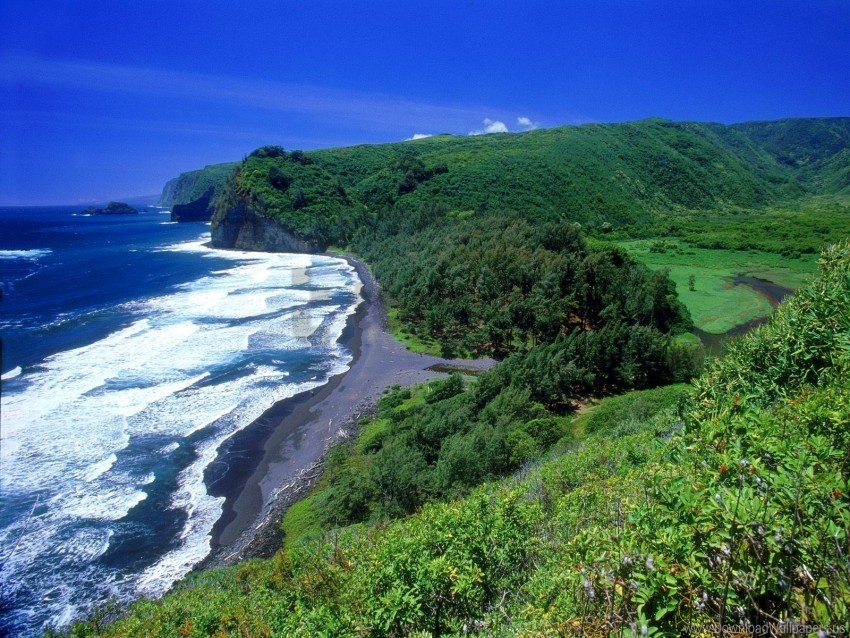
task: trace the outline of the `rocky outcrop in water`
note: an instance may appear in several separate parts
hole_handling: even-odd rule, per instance
[[[213,218],[211,230],[212,245],[216,247],[268,252],[281,252],[312,253],[321,252],[323,248],[318,241],[303,239],[287,231],[278,223],[261,215],[244,202],[241,201],[224,212],[217,211]]]
[[[87,215],[115,215],[138,214],[139,212],[137,209],[125,203],[112,201],[104,208],[88,207],[80,214]]]

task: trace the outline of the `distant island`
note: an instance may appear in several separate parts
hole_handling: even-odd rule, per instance
[[[137,214],[140,212],[135,208],[126,203],[110,201],[105,208],[88,207],[80,214],[85,215],[116,215]]]

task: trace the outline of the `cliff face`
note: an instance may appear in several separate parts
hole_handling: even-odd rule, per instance
[[[156,206],[163,207],[171,207],[175,202],[178,183],[181,177],[177,177],[170,180],[165,184],[159,199],[156,204]]]
[[[288,232],[276,222],[262,216],[248,206],[242,201],[222,214],[219,210],[213,218],[211,230],[212,245],[221,248],[233,248],[252,251],[275,252],[311,253],[321,252],[323,248],[317,241],[302,239]]]
[[[165,185],[157,205],[165,207],[171,207],[177,204],[189,204],[203,197],[209,189],[213,188],[214,194],[218,192],[233,171],[239,163],[223,163],[206,166],[202,169],[185,172],[173,179],[168,181]]]
[[[175,204],[172,206],[171,221],[182,222],[210,221],[214,210],[214,188],[210,187],[202,197],[186,204]]]

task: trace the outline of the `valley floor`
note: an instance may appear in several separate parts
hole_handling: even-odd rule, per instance
[[[696,329],[712,335],[721,335],[755,320],[762,320],[769,316],[776,301],[755,286],[749,284],[747,278],[767,281],[789,292],[798,289],[813,276],[817,267],[817,255],[803,255],[799,257],[788,257],[766,252],[700,248],[692,246],[677,238],[621,241],[616,242],[636,259],[653,269],[667,268],[677,288],[677,293],[692,315]]]

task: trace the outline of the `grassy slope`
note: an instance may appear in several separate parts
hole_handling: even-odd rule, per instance
[[[840,627],[850,621],[850,497],[850,433],[850,392],[845,371],[850,367],[850,248],[846,244],[830,253],[821,276],[790,300],[767,325],[733,346],[729,356],[714,363],[676,412],[658,390],[609,401],[583,417],[584,441],[564,443],[561,454],[501,481],[484,485],[463,500],[425,506],[418,514],[382,527],[354,526],[284,551],[273,559],[200,574],[158,602],[137,602],[129,615],[102,632],[89,630],[89,635],[136,636],[288,635],[297,636],[503,635],[511,636],[639,634],[680,636],[686,627],[715,621],[761,623],[774,619]]]

